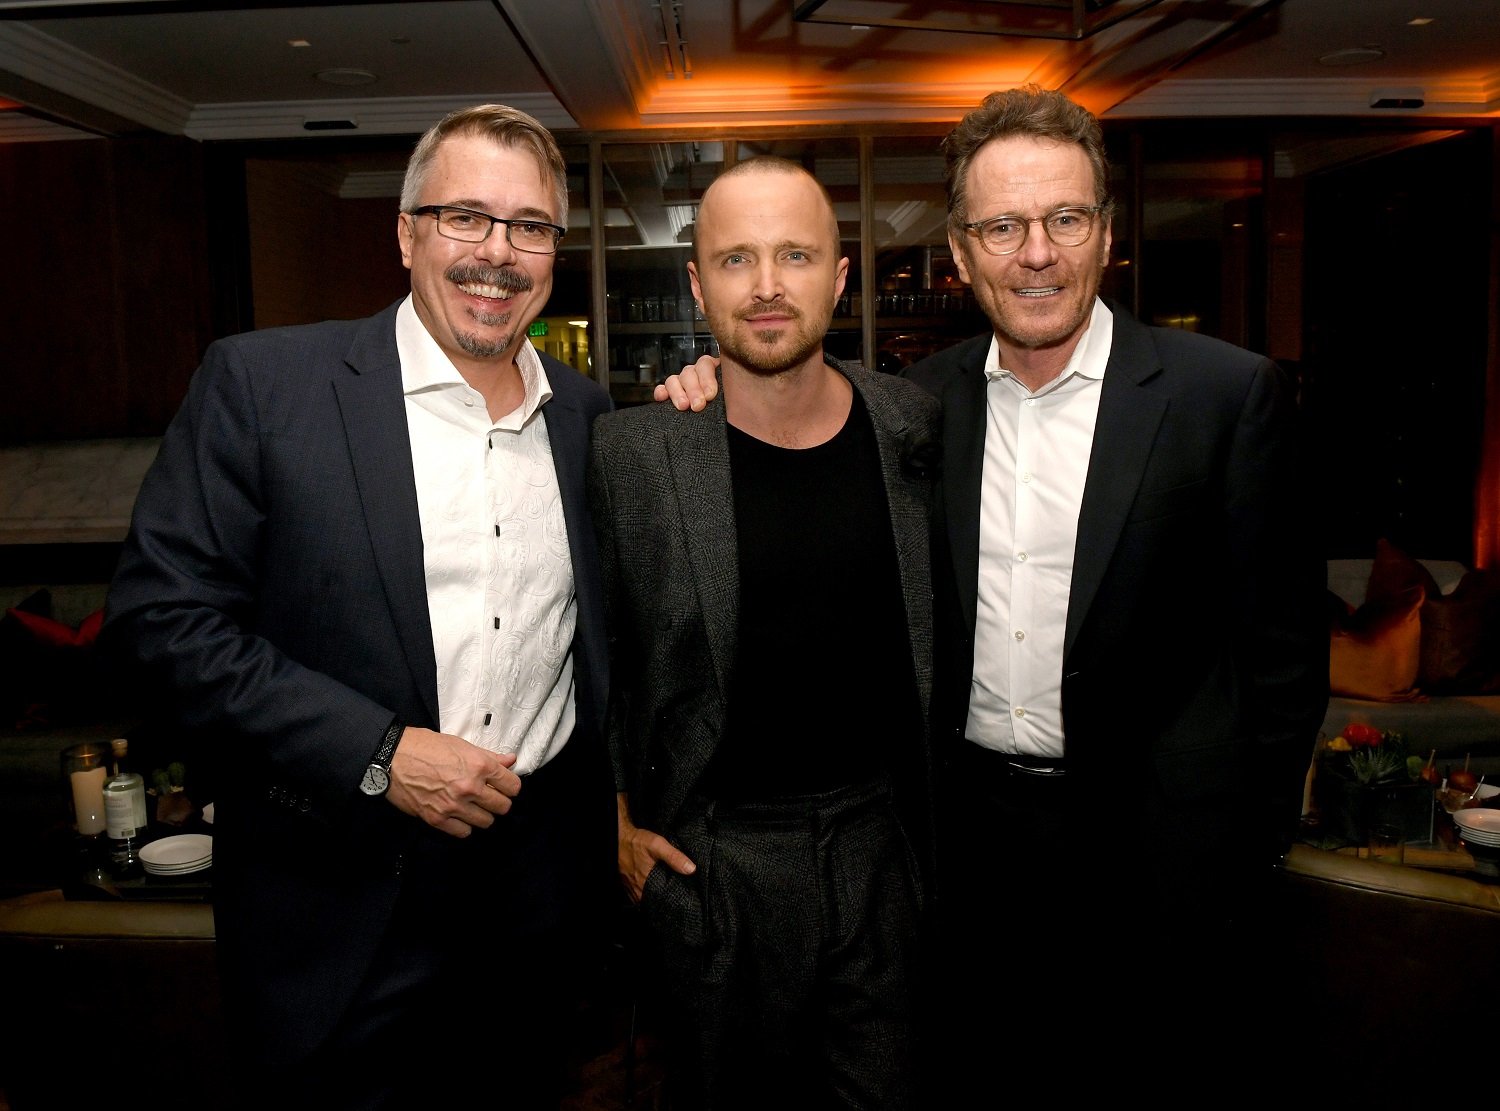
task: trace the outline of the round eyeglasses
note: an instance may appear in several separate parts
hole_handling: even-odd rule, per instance
[[[1071,206],[1059,208],[1041,217],[1030,218],[1017,215],[1004,215],[962,224],[963,229],[978,239],[982,247],[990,254],[1002,256],[1014,253],[1025,244],[1032,223],[1041,223],[1049,239],[1056,245],[1066,247],[1080,246],[1090,239],[1095,222],[1105,206]]]
[[[558,243],[565,233],[565,228],[550,223],[533,220],[500,218],[478,211],[455,206],[437,205],[423,205],[411,211],[412,216],[430,215],[434,217],[440,234],[454,240],[473,243],[484,242],[494,230],[495,225],[504,225],[507,241],[518,251],[541,254],[555,254]]]

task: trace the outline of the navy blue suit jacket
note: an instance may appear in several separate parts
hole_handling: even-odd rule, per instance
[[[261,331],[219,340],[208,351],[145,479],[107,606],[106,637],[130,653],[171,701],[175,718],[211,741],[222,764],[216,808],[215,893],[217,928],[227,977],[256,997],[258,1031],[272,1056],[301,1054],[325,1037],[350,998],[382,937],[397,895],[403,859],[419,837],[440,836],[388,803],[358,793],[361,775],[392,718],[435,729],[439,726],[436,668],[425,583],[422,539],[392,307],[371,318]],[[602,738],[608,662],[595,538],[585,502],[585,463],[590,424],[611,406],[605,390],[573,369],[543,356],[554,397],[542,408],[561,490],[578,602],[574,654],[578,727],[570,744],[585,745],[603,773],[599,797],[588,801],[613,837],[613,810]],[[611,874],[612,843],[600,846]]]

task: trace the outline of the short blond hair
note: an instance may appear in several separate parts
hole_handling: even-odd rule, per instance
[[[840,248],[840,234],[831,196],[821,182],[803,166],[796,162],[779,156],[761,154],[735,163],[720,173],[705,191],[704,198],[717,182],[729,178],[756,173],[777,173],[799,175],[814,183],[828,210],[833,246],[836,254]],[[696,260],[697,223],[695,218],[694,225],[694,257]]]

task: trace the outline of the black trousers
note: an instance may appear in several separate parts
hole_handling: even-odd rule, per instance
[[[921,889],[913,854],[884,787],[867,786],[767,803],[704,804],[672,836],[699,868],[687,878],[658,866],[648,877],[641,910],[655,937],[676,1022],[671,1024],[672,1108],[913,1108],[925,1106],[918,1097]]]
[[[462,840],[429,830],[406,865],[402,890],[383,945],[339,1028],[301,1067],[273,1077],[241,1077],[248,1107],[280,1106],[278,1100],[343,1111],[430,1107],[502,1107],[528,1111],[557,1108],[562,1097],[583,979],[603,963],[606,939],[599,911],[617,891],[607,842],[597,836],[597,824],[577,810],[586,798],[603,808],[610,796],[589,783],[590,770],[576,738],[552,761],[528,777],[510,812]]]
[[[932,1000],[942,1107],[983,1106],[995,1100],[998,1062],[1009,1062],[1061,1083],[1076,1097],[1162,1096],[1234,1075],[1236,1092],[1247,1097],[1273,1090],[1297,1055],[1298,1015],[1305,1002],[1280,976],[1280,940],[1259,925],[1269,886],[1243,882],[1225,892],[1218,880],[1239,870],[1231,859],[1181,866],[1147,812],[1157,803],[1107,783],[1090,783],[1071,772],[1047,777],[1011,768],[1002,758],[965,741],[942,775],[936,919],[940,960]]]

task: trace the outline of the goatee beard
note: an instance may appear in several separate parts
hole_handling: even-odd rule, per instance
[[[534,285],[532,278],[525,271],[511,267],[488,267],[470,263],[456,263],[445,271],[445,278],[457,284],[481,284],[498,286],[514,294],[530,292]],[[511,331],[496,339],[484,338],[475,333],[455,332],[455,339],[461,350],[475,359],[490,359],[502,356],[515,340],[515,332]],[[509,310],[492,312],[483,310],[471,310],[470,314],[476,323],[488,327],[503,327],[510,322],[512,314]]]

